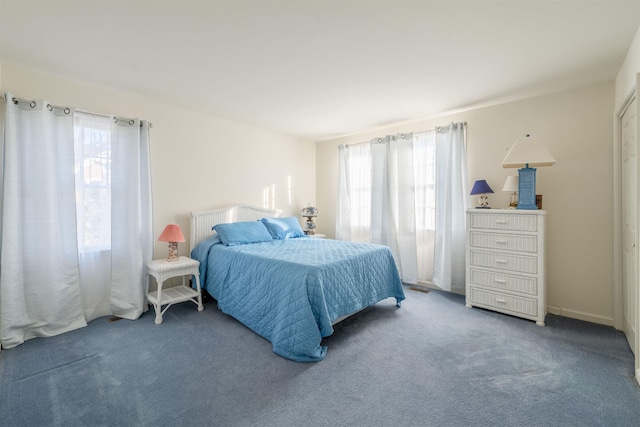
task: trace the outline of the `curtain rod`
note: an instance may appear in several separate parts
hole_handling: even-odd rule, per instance
[[[108,115],[99,113],[94,113],[92,112],[79,109],[75,110],[83,114],[92,115],[92,116],[110,118],[111,116],[112,115]],[[115,122],[120,121],[130,122],[128,123],[133,126],[134,119],[115,116],[113,116]],[[153,123],[149,121],[149,127],[151,128],[153,127]],[[140,120],[140,126],[142,126],[142,120]]]
[[[345,146],[346,147],[372,143],[381,143],[383,142],[381,137],[377,137],[379,138],[373,138],[377,141],[368,141],[359,143],[349,144],[344,144]],[[437,126],[433,129],[429,129],[438,132],[443,128],[447,128],[451,125],[448,125],[444,126]],[[466,121],[464,122],[458,122],[456,123],[461,123],[463,127],[464,127],[468,126]],[[421,131],[416,131],[412,133],[420,133],[429,131],[427,130],[423,130]]]
[[[16,104],[20,102],[28,103],[31,107],[35,109],[36,103],[35,101],[17,97],[12,97],[12,103]],[[96,113],[79,109],[74,110],[81,113],[98,117],[111,118],[111,115]],[[47,107],[50,111],[54,108],[61,109],[65,110],[65,114],[69,114],[71,108],[56,105],[48,103]],[[129,122],[132,126],[134,119],[114,116],[113,116],[115,121],[124,121]],[[149,127],[152,128],[153,127],[153,123],[149,121]],[[6,98],[3,93],[2,98],[6,100]],[[142,126],[142,119],[141,122],[141,126]]]

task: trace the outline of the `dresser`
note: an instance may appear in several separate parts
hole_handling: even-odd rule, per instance
[[[475,306],[536,321],[537,325],[544,326],[546,312],[545,229],[546,211],[541,210],[493,209],[468,209],[467,214],[466,263],[466,306],[471,307]]]

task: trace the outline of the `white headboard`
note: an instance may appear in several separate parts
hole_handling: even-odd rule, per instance
[[[190,230],[190,253],[198,243],[212,236],[213,232],[212,227],[217,224],[258,220],[265,217],[281,217],[281,210],[277,209],[269,209],[244,205],[235,205],[204,211],[195,211],[191,213]]]

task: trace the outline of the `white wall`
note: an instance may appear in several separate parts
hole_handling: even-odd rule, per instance
[[[492,207],[508,207],[509,194],[500,191],[508,175],[517,175],[516,169],[503,169],[500,164],[508,149],[518,137],[529,133],[540,138],[558,161],[555,166],[537,169],[537,193],[543,195],[543,209],[548,210],[548,312],[609,325],[613,325],[613,316],[612,195],[612,125],[611,114],[614,102],[614,83],[605,83],[578,90],[548,95],[393,127],[323,142],[317,144],[317,205],[320,211],[317,223],[319,232],[334,236],[338,165],[337,145],[367,141],[373,137],[391,133],[425,130],[454,121],[467,121],[469,185],[478,179],[486,179],[496,194],[489,195]],[[470,198],[470,207],[476,203]]]
[[[310,201],[315,201],[315,147],[313,143],[261,129],[177,108],[137,95],[38,73],[4,62],[2,66],[1,90],[20,97],[45,99],[59,105],[70,105],[80,109],[99,113],[148,119],[154,124],[151,133],[151,155],[155,236],[159,235],[167,223],[177,223],[182,227],[185,237],[189,240],[189,220],[191,211],[218,207],[229,204],[244,203],[262,206],[263,188],[275,186],[276,194],[275,208],[282,209],[285,215],[296,215]],[[155,258],[166,258],[167,244],[156,242]],[[181,255],[188,255],[189,241],[178,246]],[[292,183],[290,203],[287,188],[289,175]]]

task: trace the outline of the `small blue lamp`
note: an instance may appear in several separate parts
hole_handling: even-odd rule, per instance
[[[489,209],[487,193],[493,193],[493,191],[485,180],[477,180],[474,184],[472,189],[469,195],[480,195],[479,204],[476,208]]]

